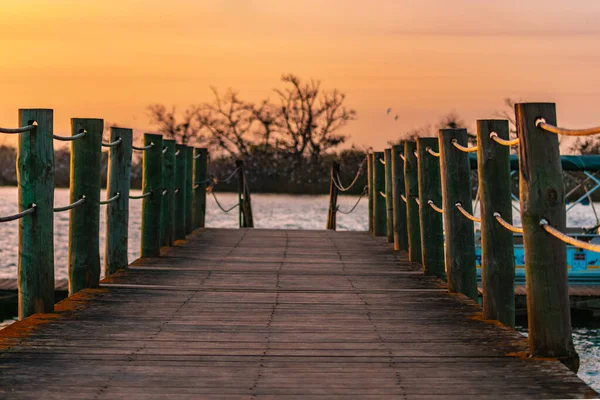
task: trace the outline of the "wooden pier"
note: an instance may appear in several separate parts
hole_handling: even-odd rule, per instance
[[[443,281],[423,275],[420,264],[407,262],[406,253],[394,251],[384,239],[357,232],[266,230],[232,230],[200,229],[170,248],[162,248],[162,257],[139,259],[125,272],[119,272],[104,280],[99,289],[85,289],[59,303],[54,313],[36,314],[0,331],[0,397],[13,399],[30,398],[61,399],[102,398],[297,398],[301,397],[336,398],[558,398],[593,397],[597,394],[557,360],[526,358],[527,342],[519,333],[507,327],[481,319],[481,308],[462,294],[449,294]]]

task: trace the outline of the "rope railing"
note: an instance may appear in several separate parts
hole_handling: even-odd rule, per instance
[[[428,200],[428,205],[435,211],[441,214],[443,214],[444,211],[443,208],[438,207],[434,204],[433,200]]]
[[[404,196],[406,195],[402,195],[400,196],[403,202],[406,203],[407,203],[407,198]]]
[[[454,147],[463,152],[469,153],[474,152],[476,152],[479,146],[467,147],[460,145],[456,139],[452,139],[451,143],[452,143]]]
[[[509,147],[514,146],[519,144],[519,140],[518,138],[510,140],[507,140],[500,138],[496,132],[491,132],[489,136],[492,140],[501,145]]]
[[[381,197],[386,198],[387,198],[387,195],[383,192],[380,191],[379,194]]]
[[[37,205],[34,203],[27,209],[19,213],[10,216],[0,217],[0,223],[13,221],[16,220],[20,219],[35,212]]]
[[[379,158],[379,162],[383,165],[386,165],[386,161],[383,159]]]
[[[419,198],[414,197],[416,198],[414,198],[415,203],[419,206],[421,205]]]
[[[180,154],[182,152],[178,149],[177,151],[176,149],[175,155],[177,158]]]
[[[404,161],[406,161],[406,159],[404,155],[405,154],[399,154],[399,157]]]
[[[600,252],[600,245],[596,245],[576,239],[563,233],[556,228],[552,227],[546,219],[542,219],[540,222],[540,226],[548,233],[567,244],[583,249],[595,252]]]
[[[455,207],[468,219],[474,222],[480,223],[481,222],[481,218],[476,217],[472,215],[465,210],[460,202],[459,202],[455,204]]]
[[[129,198],[130,199],[142,199],[151,196],[153,193],[153,191],[149,191],[151,192],[142,193],[144,194],[138,196],[134,196],[130,195]]]
[[[116,192],[116,194],[112,197],[104,201],[100,201],[99,204],[102,205],[106,205],[116,201],[117,200],[121,197],[121,196],[120,192]]]
[[[84,130],[75,135],[69,136],[52,135],[55,140],[64,141],[73,141],[81,138],[85,136],[88,133]]]
[[[82,204],[86,201],[86,197],[84,194],[80,199],[73,203],[69,205],[61,207],[57,207],[52,210],[55,212],[61,212],[68,211],[74,209]]]
[[[163,197],[167,195],[169,191],[167,190],[169,189],[165,189],[162,191],[162,195]]]
[[[107,143],[102,142],[102,147],[106,147],[109,148],[114,147],[122,143],[122,141],[123,141],[121,137],[118,137],[115,141]]]
[[[426,152],[427,152],[431,155],[435,157],[440,157],[440,153],[439,152],[435,152],[431,147],[427,146],[426,148]]]
[[[228,213],[235,209],[236,208],[240,206],[239,202],[235,204],[229,208],[225,209],[221,204],[218,199],[214,191],[211,191],[211,193],[217,205],[224,213]]]
[[[149,142],[151,143],[145,146],[141,147],[140,147],[132,145],[132,149],[138,151],[145,151],[150,149],[154,147],[156,145],[152,142]]]
[[[168,152],[168,148],[167,146],[163,146],[162,154],[164,155],[165,154]]]
[[[493,215],[497,222],[506,229],[514,233],[522,234],[523,232],[523,228],[521,227],[517,227],[509,223],[505,220],[503,219],[501,214],[497,212],[496,211]]]
[[[339,207],[339,205],[336,210],[336,211],[342,213],[340,214],[348,215],[352,213],[357,207],[362,199],[368,192],[368,186],[365,186],[359,198],[352,208],[348,211],[342,211]]]
[[[547,123],[544,118],[540,118],[535,121],[535,125],[540,128],[546,131],[560,135],[571,136],[588,136],[598,134],[600,134],[600,127],[596,127],[584,129],[567,129],[558,127]]]
[[[366,156],[359,166],[359,167],[352,182],[346,187],[342,186],[341,179],[338,171],[337,178],[333,176],[333,169],[332,172],[332,179],[334,184],[338,190],[342,192],[346,192],[350,190],[357,182],[362,173],[364,164],[366,160]]]
[[[415,150],[417,149],[413,150],[413,153],[416,159],[419,159],[419,156],[417,150]]]
[[[9,134],[18,134],[30,131],[36,128],[37,126],[38,125],[34,122],[33,124],[17,128],[0,128],[0,133]]]

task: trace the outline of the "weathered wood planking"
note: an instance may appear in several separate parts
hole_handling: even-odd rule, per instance
[[[527,343],[518,333],[508,328],[480,320],[480,308],[462,295],[448,295],[441,281],[421,275],[419,265],[408,262],[404,253],[393,253],[385,238],[374,238],[363,232],[245,230],[204,230],[164,252],[164,257],[136,261],[128,273],[118,273],[103,282],[101,289],[87,289],[60,303],[56,313],[37,315],[0,331],[0,397],[21,398],[99,399],[140,398],[290,398],[311,397],[332,399],[367,398],[557,398],[596,396],[594,392],[558,361],[525,359]]]

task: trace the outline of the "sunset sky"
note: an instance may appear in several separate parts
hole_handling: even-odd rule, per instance
[[[571,127],[600,125],[600,0],[505,0],[500,2],[475,0],[305,0],[296,2],[277,0],[6,0],[0,1],[0,126],[15,126],[18,108],[37,107],[55,108],[55,131],[67,132],[70,117],[97,117],[139,130],[151,130],[145,109],[150,103],[184,106],[211,100],[210,87],[238,89],[242,97],[251,100],[270,96],[282,73],[292,72],[302,77],[321,79],[325,88],[338,88],[347,94],[349,105],[357,110],[359,118],[346,129],[353,143],[380,148],[410,129],[434,123],[442,116],[454,110],[474,128],[476,119],[490,117],[503,107],[503,99],[508,96],[525,101],[557,101],[559,124]],[[390,106],[399,117],[397,123],[384,112]]]

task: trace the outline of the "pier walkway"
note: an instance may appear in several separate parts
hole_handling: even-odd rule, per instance
[[[384,239],[359,232],[207,229],[197,231],[158,258],[138,259],[125,274],[120,272],[103,281],[100,289],[86,289],[58,304],[56,313],[35,315],[0,331],[0,398],[82,399],[181,398],[372,398],[552,398],[595,397],[595,393],[561,363],[553,359],[535,360],[526,358],[527,341],[511,329],[481,320],[480,308],[462,295],[449,295],[442,281],[422,275],[419,264],[409,263],[403,253],[394,252]]]

